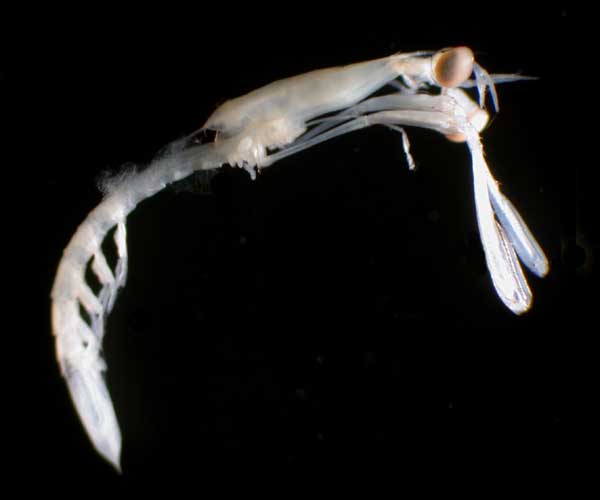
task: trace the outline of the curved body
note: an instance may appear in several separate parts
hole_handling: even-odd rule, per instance
[[[110,313],[119,289],[125,285],[127,269],[126,217],[139,203],[170,184],[198,170],[213,170],[225,163],[245,168],[255,179],[257,167],[265,167],[329,139],[373,125],[383,125],[401,133],[403,146],[410,168],[414,168],[408,137],[402,126],[421,127],[436,131],[454,141],[466,143],[471,153],[478,224],[492,282],[503,303],[514,313],[521,314],[530,307],[532,296],[517,257],[537,275],[542,276],[548,271],[547,259],[517,211],[499,190],[485,160],[479,134],[489,118],[482,105],[485,88],[489,87],[495,100],[494,77],[475,64],[470,48],[461,47],[442,51],[402,54],[337,68],[324,69],[277,81],[223,104],[207,121],[204,127],[219,132],[214,143],[189,147],[182,144],[141,172],[122,175],[109,189],[104,199],[81,224],[64,251],[52,289],[52,327],[56,340],[56,355],[78,414],[97,451],[116,467],[120,468],[121,434],[103,375],[106,365],[101,353],[105,317]],[[102,252],[102,243],[113,229],[118,260],[113,270]],[[89,266],[102,287],[96,295],[86,281]],[[477,86],[480,94],[479,105],[458,87]],[[388,84],[394,92],[376,98],[369,95]],[[503,74],[500,81],[513,81],[519,77]]]

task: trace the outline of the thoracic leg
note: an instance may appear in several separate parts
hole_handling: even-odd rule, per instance
[[[408,110],[396,110],[392,111],[386,111],[360,116],[345,123],[302,142],[294,144],[268,156],[261,166],[266,168],[275,162],[338,136],[376,124],[414,126],[435,130],[445,135],[459,132],[460,117],[455,117],[450,113],[445,113],[438,111]]]

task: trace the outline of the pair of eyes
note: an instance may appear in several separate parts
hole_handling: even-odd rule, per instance
[[[471,49],[463,46],[443,49],[435,53],[432,59],[432,72],[436,81],[441,87],[452,88],[459,86],[470,77],[473,71],[474,59],[474,55]]]

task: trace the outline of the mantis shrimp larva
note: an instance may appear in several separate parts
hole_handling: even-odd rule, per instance
[[[169,154],[155,161],[143,171],[128,173],[111,182],[102,201],[81,224],[64,251],[52,290],[52,326],[56,341],[56,355],[78,413],[89,436],[98,452],[118,469],[120,465],[121,437],[112,403],[103,378],[106,365],[101,353],[105,317],[110,313],[119,289],[125,285],[127,271],[126,217],[138,204],[170,184],[195,172],[213,170],[227,164],[245,169],[254,179],[261,170],[282,159],[337,136],[376,124],[383,125],[399,133],[410,169],[415,168],[405,127],[420,127],[437,131],[452,141],[466,143],[471,154],[478,225],[489,271],[498,296],[513,313],[520,314],[530,309],[532,297],[519,260],[536,275],[543,276],[549,271],[547,259],[516,209],[502,193],[487,166],[479,134],[489,120],[484,107],[486,91],[490,91],[494,108],[499,108],[494,83],[507,82],[525,78],[515,75],[490,75],[475,62],[472,51],[465,46],[431,52],[402,53],[366,62],[316,71],[277,81],[221,105],[208,119],[202,129],[216,131],[215,141],[199,145],[191,140],[195,134],[176,143]],[[113,269],[108,263],[101,246],[112,229],[118,260]],[[93,292],[85,277],[88,264],[102,286],[98,294]],[[462,88],[477,87],[480,102],[474,102]],[[392,91],[372,96],[385,87]],[[80,313],[82,307],[87,314],[87,319]]]

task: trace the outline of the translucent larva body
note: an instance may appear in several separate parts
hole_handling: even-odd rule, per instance
[[[319,70],[273,82],[248,94],[225,102],[209,118],[203,128],[217,131],[222,138],[233,140],[232,151],[226,156],[230,165],[263,166],[269,149],[281,148],[293,142],[306,131],[306,124],[315,117],[350,107],[378,90],[387,83],[401,76],[415,89],[424,84],[438,85],[445,88],[457,87],[472,75],[474,58],[472,51],[467,46],[442,50],[431,57],[418,57],[423,54],[399,54],[371,61],[333,68]]]
[[[398,54],[367,62],[320,70],[277,81],[223,104],[208,119],[203,128],[217,131],[215,142],[192,146],[185,140],[175,144],[168,155],[154,162],[141,172],[124,175],[109,187],[103,200],[81,224],[64,251],[52,289],[52,327],[56,340],[56,355],[71,396],[85,429],[98,452],[119,470],[120,466],[121,435],[111,400],[102,375],[107,366],[101,355],[105,319],[113,306],[118,290],[125,285],[127,269],[126,218],[139,202],[151,196],[169,184],[200,170],[214,170],[226,163],[244,168],[255,178],[257,170],[334,137],[377,124],[386,126],[402,134],[402,142],[410,169],[414,167],[404,126],[415,126],[437,131],[453,141],[466,143],[471,153],[478,224],[489,271],[498,296],[513,313],[520,314],[530,308],[532,297],[518,259],[537,275],[542,276],[548,271],[548,262],[541,249],[515,208],[500,191],[487,166],[478,134],[489,120],[483,105],[485,89],[489,88],[496,107],[497,103],[493,82],[518,80],[514,75],[490,76],[474,61],[473,52],[466,46],[439,51]],[[118,260],[113,270],[102,252],[102,243],[113,228]],[[88,265],[102,286],[98,294],[93,293],[85,278]],[[477,87],[480,97],[478,105],[460,87]],[[394,90],[386,95],[369,97],[387,85]],[[80,307],[86,311],[89,321],[81,316]]]

